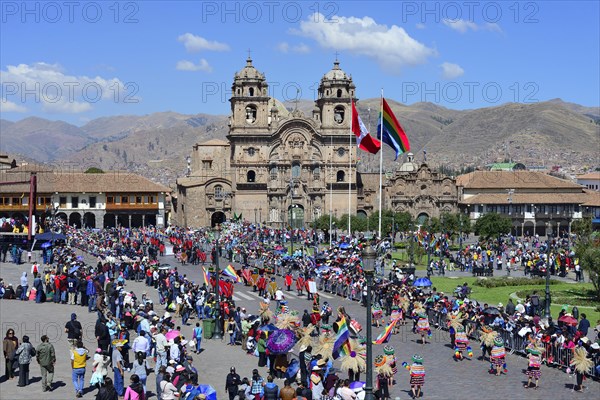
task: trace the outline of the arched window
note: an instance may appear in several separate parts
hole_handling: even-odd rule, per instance
[[[313,180],[320,180],[320,168],[319,166],[315,166],[313,169]]]
[[[257,114],[257,110],[256,106],[252,105],[248,105],[246,108],[246,122],[252,124],[250,123],[254,123],[256,120]]]
[[[296,162],[295,161],[292,165],[292,178],[300,178],[301,172],[301,168],[300,163]]]
[[[334,110],[334,121],[339,124],[341,124],[344,120],[345,111],[344,107],[340,106],[336,106]]]
[[[342,91],[343,90],[339,89],[337,91],[337,97],[340,98],[342,97]]]
[[[254,96],[254,88],[249,88],[249,96],[252,97]]]
[[[221,185],[216,185],[214,188],[214,195],[215,199],[222,199],[223,197],[223,189]]]
[[[341,170],[337,172],[337,182],[344,182],[345,180],[345,172]]]
[[[250,169],[247,173],[247,182],[255,182],[256,175],[255,171],[251,170]]]
[[[277,166],[273,165],[270,168],[270,179],[273,180],[277,180],[278,173],[277,168]]]

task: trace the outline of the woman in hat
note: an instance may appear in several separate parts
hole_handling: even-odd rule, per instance
[[[528,381],[524,386],[524,388],[530,388],[533,379],[535,379],[535,384],[534,389],[537,389],[539,386],[539,380],[541,376],[541,356],[543,348],[537,346],[537,344],[534,340],[534,342],[527,346],[526,351],[528,354],[528,367],[525,373],[528,377]]]
[[[496,338],[494,339],[490,354],[491,368],[490,372],[493,373],[495,372],[496,376],[500,375],[502,371],[507,372],[506,368],[505,355],[506,354],[503,340],[500,336],[496,336]]]
[[[421,396],[421,391],[425,381],[425,369],[423,365],[423,357],[419,355],[414,355],[412,358],[412,365],[409,366],[407,362],[403,362],[402,365],[410,372],[411,398],[417,398]]]

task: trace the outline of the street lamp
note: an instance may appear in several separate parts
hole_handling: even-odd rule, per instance
[[[216,292],[217,314],[215,330],[213,336],[214,339],[222,339],[223,335],[221,321],[222,320],[221,316],[220,293],[220,277],[219,254],[219,243],[221,227],[220,224],[217,224],[214,229],[215,235],[215,244],[216,250],[215,265],[216,275],[217,273],[216,282]]]
[[[547,233],[548,237],[547,242],[547,256],[546,273],[545,304],[545,316],[547,320],[550,316],[550,303],[551,299],[550,294],[550,249],[552,233],[552,226],[550,223]]]
[[[377,255],[370,245],[367,245],[362,252],[363,270],[367,283],[366,310],[367,323],[366,342],[366,375],[365,396],[365,400],[374,400],[373,389],[373,376],[372,345],[372,326],[371,303],[371,294],[374,276],[374,268],[375,260]]]

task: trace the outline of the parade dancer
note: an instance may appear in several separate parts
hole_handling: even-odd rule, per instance
[[[403,361],[402,366],[407,369],[410,373],[411,396],[413,399],[421,396],[421,392],[425,382],[425,369],[423,365],[423,357],[419,355],[414,355],[412,358],[412,365],[407,365],[409,364]]]
[[[413,332],[420,334],[421,338],[421,344],[423,345],[427,343],[425,339],[426,336],[431,336],[431,331],[428,318],[425,309],[418,303],[415,307],[414,312],[416,321],[416,325]]]
[[[586,349],[582,347],[575,348],[573,359],[570,364],[573,368],[576,376],[576,385],[573,386],[573,390],[579,392],[583,392],[584,387],[583,384],[584,379],[586,379],[585,375],[590,369],[594,367],[594,363],[588,356]]]
[[[462,353],[466,350],[468,354],[468,358],[473,356],[472,348],[469,345],[469,340],[463,325],[459,325],[456,329],[455,343],[454,354],[456,361],[462,360],[464,357]]]
[[[378,399],[382,400],[386,400],[390,398],[389,389],[390,382],[393,378],[393,373],[388,363],[387,356],[379,355],[375,358],[374,363],[375,367],[377,388],[379,392]]]
[[[493,346],[490,353],[490,360],[491,364],[490,373],[495,373],[498,377],[502,372],[507,373],[505,358],[506,354],[503,338],[496,336],[493,342]]]
[[[527,346],[526,352],[528,353],[528,367],[525,373],[528,377],[528,381],[524,386],[526,389],[531,387],[532,380],[535,379],[535,384],[534,389],[538,390],[539,384],[539,380],[541,376],[541,356],[543,348],[536,346],[538,345],[534,342]]]
[[[285,277],[285,285],[287,289],[287,291],[291,291],[291,286],[293,282],[293,280],[292,275],[288,272]]]
[[[372,314],[373,320],[377,327],[379,328],[380,326],[380,322],[383,317],[383,311],[381,307],[378,303],[375,303],[372,307]]]
[[[386,361],[389,366],[392,373],[389,377],[389,386],[393,386],[395,382],[394,383],[394,378],[398,371],[397,365],[397,361],[395,355],[395,351],[393,347],[389,345],[386,345],[383,350],[386,360]]]
[[[498,334],[491,327],[486,325],[482,327],[480,334],[481,345],[482,355],[481,360],[485,360],[486,353],[490,355],[495,342],[494,342]]]
[[[302,274],[300,274],[296,280],[296,287],[298,294],[298,296],[302,296],[305,284],[305,280]]]

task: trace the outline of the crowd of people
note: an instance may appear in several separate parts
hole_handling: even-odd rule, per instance
[[[360,398],[364,386],[353,386],[365,369],[365,344],[360,335],[361,327],[343,308],[334,311],[327,302],[321,302],[315,288],[344,287],[334,292],[367,305],[367,289],[360,251],[368,244],[362,237],[342,238],[337,244],[324,247],[309,258],[303,250],[290,255],[284,249],[289,238],[306,248],[318,244],[324,238],[319,232],[298,230],[287,232],[241,224],[226,225],[218,238],[212,230],[190,230],[172,227],[162,230],[151,227],[135,229],[79,230],[64,226],[67,242],[52,247],[44,263],[31,265],[32,289],[25,271],[16,290],[0,282],[3,298],[78,305],[97,316],[95,331],[97,349],[91,352],[83,346],[81,325],[74,312],[65,327],[69,342],[75,396],[80,398],[86,385],[86,370],[93,356],[92,369],[88,390],[97,390],[97,399],[111,399],[117,396],[135,400],[148,398],[148,373],[156,375],[155,395],[166,400],[177,398],[202,399],[206,395],[195,392],[200,380],[192,355],[202,351],[203,325],[198,321],[190,338],[181,335],[181,326],[190,325],[190,320],[216,319],[221,331],[228,335],[228,345],[240,347],[243,352],[258,355],[257,367],[249,377],[242,377],[232,368],[226,379],[225,387],[230,399],[293,399]],[[488,340],[490,372],[504,374],[505,348],[523,350],[529,357],[528,371],[537,371],[541,362],[552,363],[553,348],[570,349],[568,360],[583,377],[587,360],[598,359],[599,342],[588,339],[590,324],[585,315],[572,315],[578,322],[578,326],[560,320],[570,310],[564,309],[556,322],[540,318],[539,297],[529,296],[524,303],[497,305],[491,314],[488,305],[469,299],[469,290],[464,285],[458,293],[446,294],[413,286],[414,274],[392,267],[389,275],[383,276],[384,255],[378,262],[378,274],[372,296],[372,315],[377,326],[388,326],[387,335],[398,333],[406,324],[426,344],[432,328],[450,329],[453,352],[458,360],[473,358],[469,339]],[[469,269],[482,263],[500,265],[504,261],[511,268],[520,263],[524,268],[545,263],[546,248],[540,240],[522,241],[509,238],[504,241],[467,246],[451,260]],[[19,384],[27,385],[28,365],[37,352],[42,373],[44,390],[52,390],[52,370],[56,357],[47,345],[34,351],[26,335],[21,342],[9,331],[4,341],[7,380],[19,369]],[[390,345],[375,360],[377,398],[387,399],[400,365],[409,371],[412,396],[417,397],[422,394],[425,377],[424,359],[416,353],[409,362],[398,362]],[[255,315],[234,302],[232,285],[237,279],[252,287],[263,299]],[[299,355],[269,351],[268,342],[270,331],[291,329],[297,338]],[[195,282],[179,272],[177,266],[160,266],[158,256],[171,256],[180,263],[200,265],[205,277],[202,282]],[[575,268],[576,260],[557,240],[552,245],[549,269]],[[212,265],[218,256],[242,265],[219,281],[219,299],[215,292],[217,281]],[[312,306],[300,313],[290,309],[282,294],[284,288],[306,295]],[[157,290],[159,303],[154,305],[145,291],[138,296],[126,287],[129,280],[146,283],[146,290]],[[340,349],[335,343],[345,326],[349,327],[349,336]],[[87,265],[78,250],[98,258],[95,266]],[[532,372],[528,374],[538,385],[540,374]],[[516,345],[513,332],[517,332],[524,339]],[[383,254],[390,244],[380,243],[378,247]],[[268,368],[266,379],[260,375],[260,368]],[[273,380],[286,379],[281,389]]]

